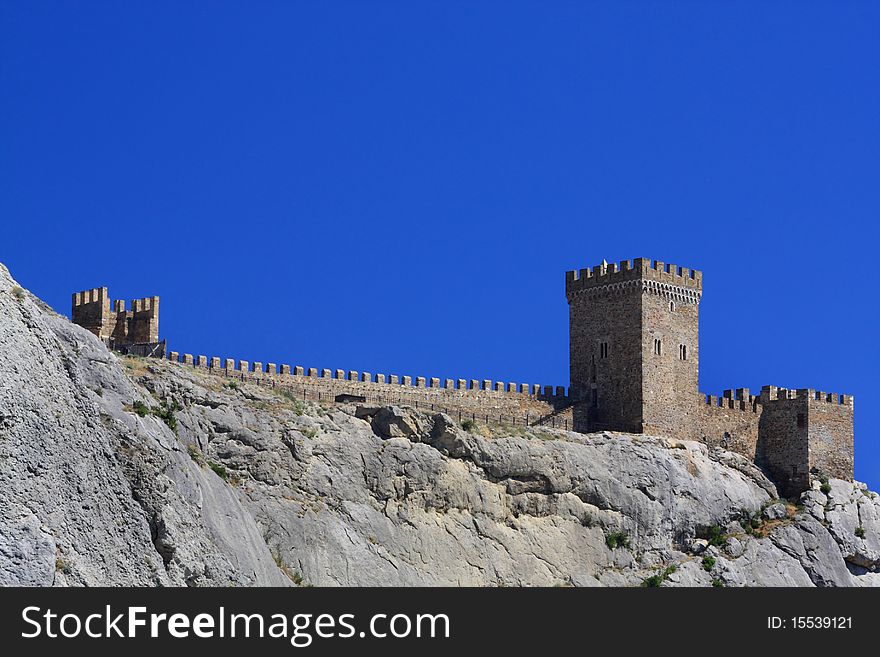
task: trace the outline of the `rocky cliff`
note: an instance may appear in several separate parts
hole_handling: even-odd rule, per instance
[[[0,264],[0,585],[461,585],[880,586],[880,498],[858,482],[820,481],[796,503],[778,500],[775,487],[753,464],[735,454],[666,438],[607,433],[587,435],[541,428],[461,427],[449,417],[393,407],[322,406],[289,398],[281,390],[241,383],[168,362],[121,357],[18,286]]]

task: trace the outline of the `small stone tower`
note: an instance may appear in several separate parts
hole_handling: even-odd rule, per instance
[[[74,293],[72,297],[72,305],[71,318],[73,322],[89,330],[109,346],[119,351],[141,355],[164,356],[166,346],[159,339],[159,296],[132,300],[130,312],[125,310],[125,302],[121,300],[111,301],[106,287]]]
[[[702,272],[641,258],[566,273],[566,294],[570,309],[570,368],[572,395],[583,400],[575,417],[575,428],[585,432],[606,429],[692,438],[698,425],[698,312],[702,289]]]

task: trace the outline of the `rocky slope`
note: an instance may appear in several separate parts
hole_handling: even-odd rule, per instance
[[[477,426],[467,431],[442,414],[430,416],[406,408],[323,407],[290,399],[274,389],[238,383],[166,362],[120,357],[18,286],[0,264],[0,585],[514,585],[813,586],[880,586],[880,499],[860,484],[833,480],[805,494],[797,505],[779,502],[773,484],[746,459],[696,443],[621,434],[583,435],[556,430]]]

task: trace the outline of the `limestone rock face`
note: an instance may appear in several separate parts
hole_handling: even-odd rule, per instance
[[[136,401],[151,406],[157,402],[133,383],[125,367],[95,336],[66,320],[19,287],[0,264],[0,480],[0,585],[228,585],[283,584],[288,582],[274,562],[254,520],[227,485],[193,461],[174,432],[158,417],[128,412]]]
[[[237,382],[169,362],[115,356],[95,338],[20,289],[0,265],[0,584],[5,585],[509,585],[639,585],[657,573],[662,586],[880,586],[880,501],[861,484],[832,480],[828,496],[817,487],[803,495],[800,508],[780,501],[773,483],[753,464],[738,455],[697,443],[658,437],[604,433],[588,435],[541,428],[477,426],[467,432],[449,417],[401,407],[322,406],[289,398],[279,389]]]

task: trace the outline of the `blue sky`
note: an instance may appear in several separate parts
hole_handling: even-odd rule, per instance
[[[702,391],[770,384],[852,393],[856,398],[856,477],[880,489],[877,305],[880,190],[880,2],[555,2],[0,2],[0,257],[20,282],[66,314],[72,291],[106,285],[114,298],[162,296],[162,332],[178,351],[331,368],[566,385],[569,378],[564,270],[633,257],[655,258],[704,271],[700,358]]]

